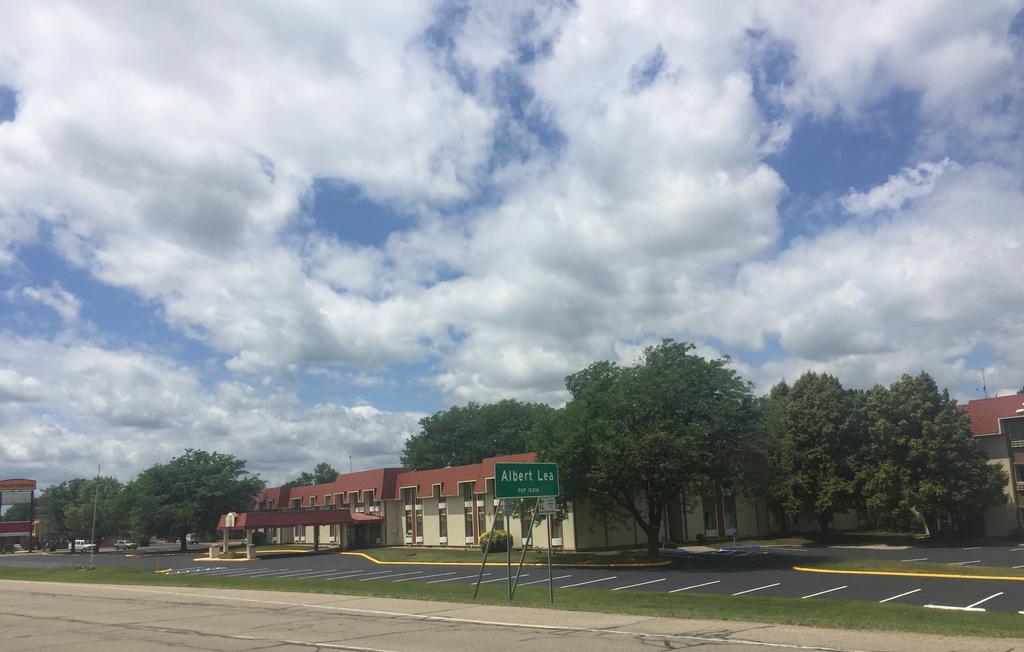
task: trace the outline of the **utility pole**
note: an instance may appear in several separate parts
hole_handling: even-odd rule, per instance
[[[98,499],[99,482],[101,469],[101,464],[98,464],[97,470],[97,474],[95,482],[93,519],[92,520],[92,532],[91,539],[92,547],[90,550],[90,561],[89,568],[94,570],[94,556],[97,545],[95,536],[96,530],[96,526]]]

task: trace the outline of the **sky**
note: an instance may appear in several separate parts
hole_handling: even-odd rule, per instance
[[[103,471],[124,480],[191,447],[233,453],[273,485],[327,460],[343,471],[394,464],[421,417],[452,406],[510,398],[564,404],[564,377],[600,359],[629,364],[663,337],[693,342],[702,356],[727,356],[759,394],[808,370],[832,372],[848,387],[867,387],[926,370],[958,400],[1014,392],[1024,384],[1024,18],[1021,1],[841,2],[449,2],[345,3],[307,2],[4,2],[0,32],[0,477],[30,477],[47,483]]]

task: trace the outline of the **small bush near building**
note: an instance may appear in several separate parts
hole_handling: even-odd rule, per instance
[[[509,535],[507,531],[503,530],[493,530],[483,534],[480,538],[480,544],[481,550],[484,550],[487,544],[487,541],[493,537],[489,550],[489,552],[506,552],[508,545],[508,539]]]
[[[253,546],[261,546],[265,544],[267,539],[266,533],[262,531],[254,531],[251,538]]]

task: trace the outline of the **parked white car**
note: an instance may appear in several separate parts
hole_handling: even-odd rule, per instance
[[[190,533],[186,535],[186,545],[197,545],[200,543],[198,535],[194,533]]]
[[[76,539],[72,548],[72,543],[68,543],[68,550],[71,551],[72,549],[77,552],[87,552],[94,551],[96,547],[94,544],[83,539]]]

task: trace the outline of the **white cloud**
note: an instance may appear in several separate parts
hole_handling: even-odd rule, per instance
[[[1014,361],[1017,235],[1006,223],[1019,213],[1019,174],[1021,58],[1005,29],[1016,8],[1012,3],[852,4],[810,9],[803,3],[513,5],[473,6],[451,31],[450,52],[425,35],[440,9],[432,3],[358,9],[310,2],[296,8],[250,2],[244,8],[184,2],[160,8],[36,3],[8,11],[0,31],[0,81],[19,91],[18,117],[0,125],[0,266],[44,224],[61,255],[104,283],[129,289],[153,304],[169,325],[229,357],[228,372],[270,374],[338,364],[353,382],[373,385],[388,364],[429,361],[437,366],[427,381],[457,401],[507,396],[561,402],[563,376],[599,358],[621,359],[663,335],[757,349],[767,333],[779,336],[787,358],[750,368],[762,383],[811,365],[846,371],[857,384],[891,380],[893,374],[963,357],[978,342],[988,342]],[[81,364],[75,386],[56,384],[76,417],[131,432],[236,433],[243,451],[258,441],[279,452],[263,433],[278,429],[284,447],[329,436],[328,418],[346,423],[346,437],[383,437],[393,415],[374,415],[367,435],[356,433],[365,415],[340,406],[310,409],[293,397],[232,380],[212,390],[169,360],[74,348],[66,364]],[[782,150],[795,123],[806,115],[837,115],[854,123],[894,91],[920,95],[922,131],[917,166],[893,172],[887,184],[847,194],[841,206],[861,219],[782,246],[777,205],[788,189],[764,157]],[[314,179],[335,179],[414,216],[413,226],[376,248],[352,244],[302,215]],[[754,96],[754,80],[768,41],[792,55],[769,116]],[[962,145],[971,153],[963,170],[944,161]],[[123,392],[135,383],[156,393]]]
[[[35,287],[31,286],[23,287],[17,292],[11,290],[7,292],[8,298],[16,300],[22,298],[48,306],[56,312],[65,323],[72,323],[78,320],[81,304],[80,300],[73,294],[64,289],[59,283],[55,282],[48,287]]]
[[[839,200],[842,207],[853,215],[866,216],[881,211],[889,211],[901,208],[908,202],[931,193],[939,176],[947,169],[959,167],[947,158],[935,163],[924,162],[914,167],[903,168],[898,175],[890,175],[887,182],[871,189],[867,192],[851,192]]]
[[[59,344],[36,338],[16,338],[0,334],[0,474],[32,473],[46,483],[92,472],[100,461],[106,471],[126,480],[152,463],[164,462],[189,447],[229,452],[249,461],[249,469],[272,481],[283,481],[325,459],[337,463],[351,454],[359,468],[395,464],[405,438],[417,430],[418,412],[384,412],[368,406],[346,406],[335,403],[305,405],[291,392],[230,381],[206,387],[193,370],[167,358],[129,350],[113,350],[78,341]]]

